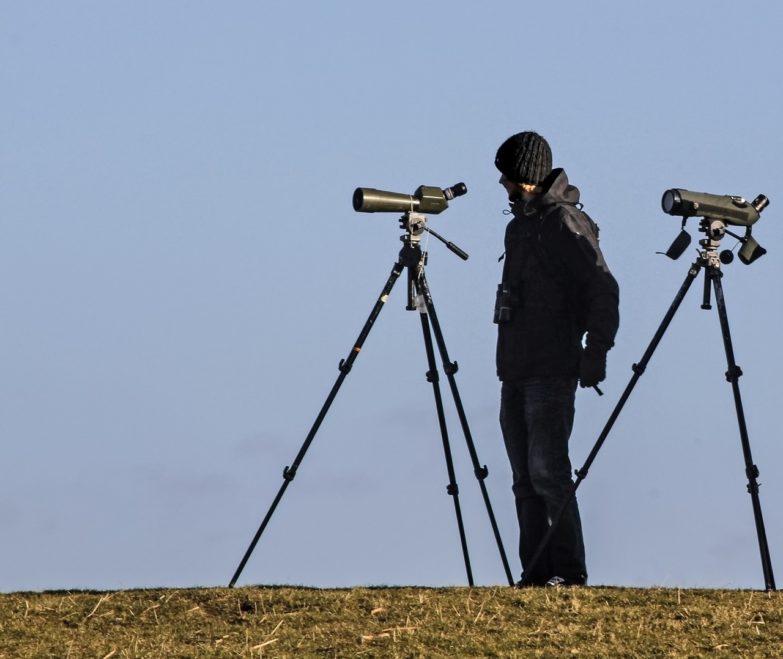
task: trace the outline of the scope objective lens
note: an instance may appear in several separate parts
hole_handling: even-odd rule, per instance
[[[671,189],[664,192],[662,199],[662,207],[665,213],[672,214],[681,202],[681,197],[676,189]]]

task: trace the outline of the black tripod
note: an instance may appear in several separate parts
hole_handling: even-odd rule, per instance
[[[408,273],[408,295],[407,310],[419,310],[428,365],[427,380],[432,383],[449,480],[447,492],[453,499],[462,549],[469,585],[474,585],[453,463],[441,395],[432,339],[434,335],[450,387],[470,455],[475,475],[479,483],[495,538],[509,585],[513,583],[512,577],[484,480],[488,474],[488,468],[480,464],[468,425],[454,376],[458,369],[457,363],[450,361],[425,275],[426,254],[420,247],[421,236],[426,231],[446,243],[448,247],[462,258],[467,260],[467,254],[426,226],[426,217],[420,213],[406,212],[399,221],[407,233],[401,237],[403,246],[381,293],[348,357],[339,363],[340,373],[292,465],[284,468],[283,475],[284,481],[229,583],[229,588],[234,586],[288,486],[293,479],[330,406],[368,336],[396,281],[405,268]]]
[[[525,574],[532,574],[534,568],[549,542],[554,531],[581,482],[586,478],[589,469],[637,382],[644,372],[649,361],[691,285],[703,268],[705,273],[702,309],[711,310],[710,294],[712,285],[715,294],[728,367],[726,378],[732,387],[748,483],[747,488],[751,498],[766,591],[775,591],[775,584],[759,496],[758,467],[753,463],[738,382],[742,372],[735,360],[722,286],[721,258],[717,251],[720,241],[727,232],[723,221],[704,217],[701,221],[700,229],[707,237],[699,241],[702,249],[689,270],[681,287],[639,363],[632,366],[634,374],[619,400],[582,468],[575,471],[576,478],[569,495],[552,518],[548,531],[540,543],[529,564],[525,566]],[[527,583],[523,576],[523,584]]]

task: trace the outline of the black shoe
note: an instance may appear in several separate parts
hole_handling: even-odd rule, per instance
[[[524,574],[523,574],[521,579],[514,584],[514,588],[528,588],[543,587],[548,583],[543,578],[526,580]]]

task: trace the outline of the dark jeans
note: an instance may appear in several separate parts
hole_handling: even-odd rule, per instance
[[[571,466],[568,453],[568,441],[573,426],[576,377],[534,377],[502,383],[500,421],[513,476],[513,488],[520,531],[519,554],[524,571],[547,531],[552,519],[572,491]],[[585,551],[577,502],[574,497],[567,507],[546,548],[530,574],[525,574],[526,581],[534,585],[541,585],[554,575],[576,583],[586,583]]]

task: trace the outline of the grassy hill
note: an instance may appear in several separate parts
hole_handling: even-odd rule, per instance
[[[0,658],[85,657],[107,659],[154,657],[493,657],[701,657],[783,657],[783,596],[778,592],[617,588],[515,589],[504,587],[456,588],[365,588],[324,590],[287,587],[247,587],[232,589],[163,589],[108,592],[60,592],[0,594]]]

